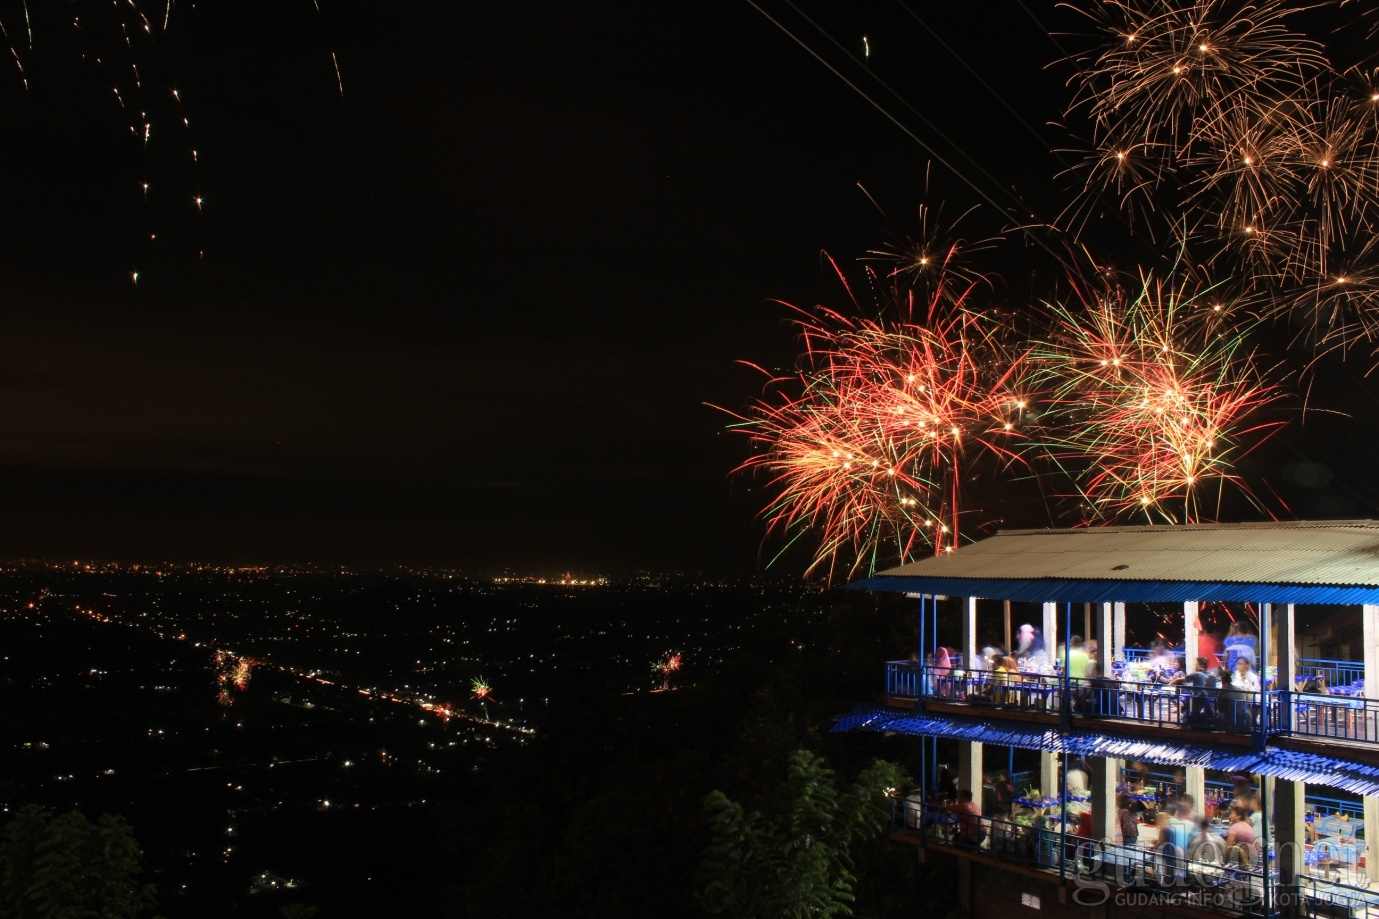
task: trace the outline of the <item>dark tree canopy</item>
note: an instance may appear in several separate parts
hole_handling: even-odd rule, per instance
[[[32,804],[21,808],[0,832],[0,913],[8,919],[128,919],[155,905],[153,886],[139,884],[141,852],[129,823],[119,816],[103,815],[93,823],[77,810],[56,817],[48,810]]]

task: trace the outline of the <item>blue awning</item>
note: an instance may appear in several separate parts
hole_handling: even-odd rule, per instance
[[[1379,795],[1379,767],[1337,758],[1270,747],[1263,752],[1237,751],[1080,730],[1065,734],[1047,726],[1024,723],[1004,723],[945,715],[923,714],[888,708],[863,705],[838,718],[831,732],[855,732],[866,731],[946,738],[1025,749],[1140,760],[1168,766],[1196,766],[1233,773],[1254,773],[1281,779],[1328,786],[1363,795]]]
[[[1281,604],[1355,605],[1379,604],[1379,587],[1331,585],[1177,581],[1138,581],[1117,579],[977,578],[896,576],[877,576],[846,585],[848,589],[947,596],[961,596],[1022,602],[1151,602],[1228,601]]]

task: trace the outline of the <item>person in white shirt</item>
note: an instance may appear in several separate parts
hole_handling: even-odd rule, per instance
[[[1251,660],[1243,655],[1237,658],[1235,670],[1231,673],[1231,687],[1236,690],[1252,692],[1259,692],[1261,687],[1259,676],[1251,668]]]
[[[1089,787],[1088,774],[1083,770],[1081,761],[1077,761],[1068,769],[1066,777],[1066,787],[1069,792],[1086,793]]]

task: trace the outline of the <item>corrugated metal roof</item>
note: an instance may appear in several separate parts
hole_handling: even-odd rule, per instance
[[[1021,723],[1000,724],[951,716],[912,713],[872,706],[860,706],[837,720],[832,732],[873,731],[948,738],[1029,749],[1141,760],[1161,765],[1180,766],[1194,765],[1230,773],[1255,773],[1288,780],[1328,786],[1363,795],[1379,795],[1379,767],[1337,758],[1268,747],[1263,753],[1224,750],[1075,729],[1066,735],[1048,727]]]
[[[948,554],[889,569],[857,585],[863,589],[977,596],[994,599],[1089,602],[1110,601],[1242,600],[1284,603],[1379,603],[1379,522],[1368,520],[1006,531]]]
[[[1262,584],[1185,581],[1154,582],[1099,580],[980,578],[946,578],[878,576],[847,585],[851,589],[947,596],[971,596],[989,599],[1035,602],[1149,602],[1230,601],[1283,604],[1314,604],[1345,605],[1379,604],[1379,587]]]

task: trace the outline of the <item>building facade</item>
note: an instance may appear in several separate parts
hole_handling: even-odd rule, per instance
[[[918,792],[895,799],[893,835],[918,845],[921,859],[956,859],[962,910],[979,917],[1045,913],[1098,917],[1192,913],[1335,917],[1379,910],[1379,522],[1367,520],[1003,532],[945,555],[893,569],[851,586],[908,595],[918,606],[918,644],[911,659],[887,662],[884,703],[862,706],[837,721],[835,731],[878,731],[919,737],[953,751],[955,787],[938,787],[938,757],[926,757]],[[1299,654],[1318,646],[1299,637],[1300,612],[1358,640],[1360,653],[1344,661]],[[1126,610],[1160,617],[1161,648],[1127,647]],[[993,783],[1013,749],[1039,761],[1029,775]],[[1203,633],[1206,611],[1232,622],[1225,638]],[[958,639],[952,648],[938,648],[939,626]],[[948,791],[971,792],[972,803],[943,800]]]

